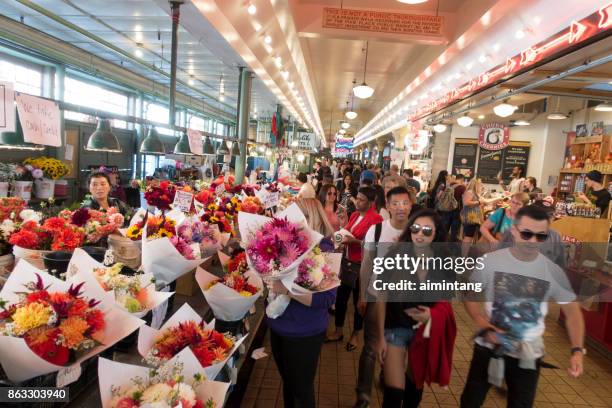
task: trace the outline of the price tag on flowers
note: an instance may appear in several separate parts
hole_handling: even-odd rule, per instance
[[[279,205],[280,199],[280,193],[278,192],[273,192],[266,195],[265,198],[264,204],[266,209],[272,208]]]
[[[193,198],[193,194],[188,192],[178,190],[176,193],[174,198],[173,207],[175,209],[179,209],[180,211],[188,213],[190,211]]]

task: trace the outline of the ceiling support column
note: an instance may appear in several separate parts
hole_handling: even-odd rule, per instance
[[[171,55],[170,90],[169,113],[169,123],[171,126],[175,126],[176,116],[176,93],[177,71],[178,32],[180,15],[180,7],[184,2],[184,0],[170,0],[172,24]]]
[[[237,121],[237,141],[233,142],[238,144],[240,151],[240,155],[235,157],[235,185],[242,184],[245,176],[247,152],[247,143],[249,123],[250,113],[251,97],[252,77],[251,72],[244,67],[239,67],[239,73],[240,77],[239,86],[238,105],[237,110],[238,114]]]

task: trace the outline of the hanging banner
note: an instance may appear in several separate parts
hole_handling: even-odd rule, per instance
[[[479,133],[479,146],[485,149],[493,151],[504,149],[509,145],[510,133],[508,126],[500,123],[490,123],[481,125]]]
[[[60,112],[59,106],[56,102],[47,100],[37,97],[20,93],[15,93],[15,97],[20,120],[24,133],[24,142],[57,147],[61,146],[61,136],[60,131],[61,127]]]
[[[314,150],[316,146],[316,138],[314,133],[300,132],[296,132],[291,135],[291,139],[289,145],[295,148],[303,150]],[[294,146],[294,141],[298,142],[297,146]]]
[[[201,132],[192,129],[188,129],[187,132],[190,148],[192,154],[199,155],[203,155],[203,145],[202,136]]]
[[[15,117],[13,84],[8,82],[0,82],[0,132],[14,132],[16,127]]]

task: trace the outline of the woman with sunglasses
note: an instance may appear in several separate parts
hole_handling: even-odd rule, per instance
[[[318,197],[318,199],[323,206],[327,219],[331,225],[334,231],[338,231],[340,228],[340,221],[337,214],[338,208],[338,193],[337,189],[334,185],[330,184],[326,184],[321,187]]]
[[[483,238],[488,242],[492,244],[498,244],[503,234],[513,225],[517,212],[529,203],[529,194],[522,192],[511,195],[510,204],[507,208],[499,208],[481,225],[480,232]]]
[[[384,293],[387,302],[378,302],[377,307],[380,336],[377,353],[383,365],[385,387],[382,407],[418,407],[422,397],[424,383],[436,382],[443,386],[447,385],[450,378],[452,355],[456,330],[454,316],[449,302],[450,296],[446,293],[422,291],[417,290],[409,294]],[[397,245],[387,254],[387,258],[408,255],[412,257],[423,257],[430,258],[451,256],[447,245],[439,244],[447,242],[447,233],[442,220],[433,209],[421,209],[411,216],[407,228],[401,236]],[[418,287],[420,283],[431,281],[454,280],[454,271],[445,272],[441,270],[420,268],[415,271],[402,270],[390,271],[389,279],[393,281],[410,280]],[[425,339],[424,331],[428,326],[430,331],[429,338]]]

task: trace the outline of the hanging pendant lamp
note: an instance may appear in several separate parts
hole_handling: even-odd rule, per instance
[[[204,143],[203,150],[203,154],[206,155],[216,155],[215,150],[212,144],[209,136],[206,136]]]
[[[355,96],[361,99],[366,99],[372,96],[374,92],[374,90],[372,87],[368,86],[365,80],[366,78],[367,63],[368,55],[369,42],[366,42],[365,55],[364,72],[364,76],[362,84],[353,88],[353,92]]]
[[[189,140],[186,132],[182,132],[180,137],[175,146],[173,150],[174,154],[180,154],[191,155],[192,153],[189,143]]]
[[[35,151],[44,150],[44,146],[40,145],[36,145],[31,143],[25,142],[24,137],[23,130],[19,118],[17,111],[15,115],[16,124],[16,128],[14,132],[0,132],[0,149],[7,150],[30,150]]]
[[[166,153],[164,145],[155,127],[151,127],[148,132],[147,136],[145,138],[142,142],[139,150],[141,153],[155,155],[163,155]]]
[[[232,147],[231,154],[234,156],[239,156],[241,153],[240,147],[238,141],[234,141],[232,145]]]
[[[117,137],[113,134],[111,129],[110,120],[102,118],[98,120],[97,129],[90,135],[85,150],[92,151],[115,153],[121,153],[122,149],[118,141]]]
[[[345,113],[345,117],[350,120],[357,118],[358,114],[354,111],[353,106],[353,97],[351,103],[351,107],[349,110],[348,105],[348,101],[346,102],[347,106],[346,112]]]
[[[219,149],[217,150],[217,154],[222,155],[229,155],[230,153],[229,148],[228,150],[226,142],[225,140],[221,140]]]

